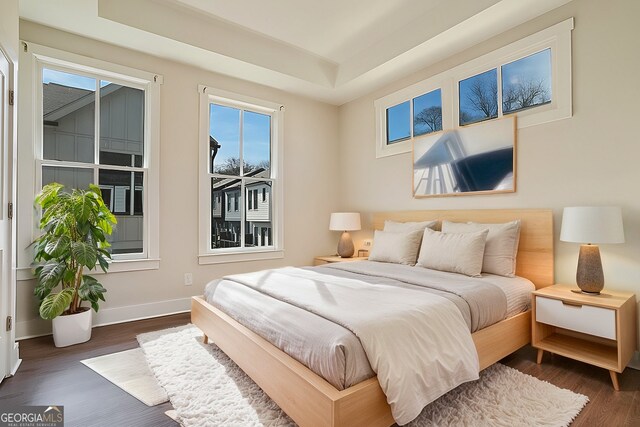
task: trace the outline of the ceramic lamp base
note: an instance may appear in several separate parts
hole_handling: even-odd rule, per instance
[[[602,290],[604,286],[604,278],[599,248],[597,245],[581,245],[579,254],[578,265],[576,276],[576,282],[578,286],[583,292],[591,294],[599,294]]]
[[[342,234],[337,247],[337,253],[340,257],[345,258],[351,258],[354,254],[355,250],[352,239],[348,232],[344,231]]]

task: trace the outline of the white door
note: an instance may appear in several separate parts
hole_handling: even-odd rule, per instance
[[[15,341],[15,331],[12,323],[15,318],[15,262],[12,257],[14,252],[12,247],[13,235],[11,215],[9,205],[12,201],[13,144],[14,137],[13,126],[14,120],[11,94],[12,82],[12,68],[4,52],[0,48],[0,381],[15,372],[20,361],[17,356],[18,347]]]

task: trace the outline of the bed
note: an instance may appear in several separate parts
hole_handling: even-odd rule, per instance
[[[201,297],[194,297],[192,305],[192,321],[232,359],[299,425],[321,426],[362,425],[387,426],[394,423],[386,398],[375,376],[340,390],[305,366]],[[402,222],[434,219],[458,222],[471,221],[489,223],[501,223],[517,219],[521,220],[520,242],[517,257],[517,275],[529,279],[538,288],[551,285],[553,281],[553,230],[551,210],[474,210],[470,211],[415,211],[378,213],[373,215],[373,227],[380,230],[385,220],[393,220]],[[526,311],[473,333],[472,338],[479,357],[480,369],[485,368],[530,342],[530,312]]]

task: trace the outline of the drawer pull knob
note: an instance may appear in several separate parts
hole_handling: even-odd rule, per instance
[[[579,308],[583,307],[582,306],[582,304],[563,300],[562,303],[563,305]]]

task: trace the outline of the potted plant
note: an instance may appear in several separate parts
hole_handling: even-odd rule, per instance
[[[84,274],[85,268],[93,271],[97,263],[103,271],[107,272],[111,258],[107,236],[112,233],[112,226],[116,224],[116,219],[104,203],[99,187],[90,185],[88,190],[73,190],[69,193],[62,191],[64,185],[52,183],[45,186],[35,199],[36,205],[42,208],[42,217],[39,224],[42,234],[35,242],[34,262],[38,265],[35,270],[37,284],[34,292],[40,301],[39,312],[42,319],[52,319],[54,343],[58,348],[88,341],[91,336],[92,319],[91,308],[98,311],[100,300],[104,301],[104,294],[106,290],[94,277]],[[92,308],[81,306],[83,301],[89,302]]]

